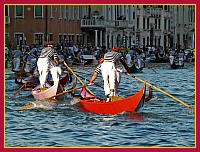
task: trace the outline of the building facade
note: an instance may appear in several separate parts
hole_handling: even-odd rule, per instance
[[[136,45],[145,46],[153,46],[156,48],[161,46],[165,49],[171,47],[184,49],[189,48],[195,48],[195,5],[5,5],[5,34],[6,44],[10,44],[14,46],[25,44],[31,44],[33,43],[41,45],[46,41],[52,40],[50,41],[59,42],[65,40],[69,42],[95,46],[104,46],[109,49],[113,46],[122,46],[126,48]]]
[[[82,17],[81,12],[81,6],[75,5],[71,6],[61,5],[5,5],[5,43],[14,47],[24,45],[28,45],[33,44],[43,45],[45,41],[53,41],[56,43],[61,41],[66,40],[76,43],[80,43],[82,40],[82,36],[80,28],[80,20]]]
[[[112,46],[124,46],[125,48],[130,47],[133,45],[152,46],[156,48],[161,46],[165,49],[172,47],[177,48],[183,49],[190,48],[194,48],[195,36],[195,5],[107,5],[105,6],[92,6],[92,8],[88,8],[89,16],[86,16],[86,18],[81,20],[81,29],[84,34],[84,39],[89,39],[90,42],[96,46],[100,46],[104,45],[108,48],[112,48]]]

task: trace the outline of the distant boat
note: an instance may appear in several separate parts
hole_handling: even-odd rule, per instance
[[[155,58],[150,60],[150,62],[161,63],[169,63],[169,57],[167,56],[163,56],[163,57],[158,54],[160,53],[156,53],[155,56]]]
[[[142,73],[144,71],[142,71],[145,66],[145,64],[143,67],[139,68],[136,67],[134,63],[129,67],[130,69],[130,73]]]
[[[80,58],[84,64],[92,64],[93,62],[96,58],[95,59],[94,55],[81,55]]]
[[[171,69],[176,69],[183,68],[184,67],[184,63],[181,65],[179,65],[174,62],[172,62],[174,63],[170,65]]]
[[[27,84],[25,85],[24,90],[31,90],[35,88],[35,87],[39,85],[39,77],[37,76],[31,80],[29,80],[31,81],[26,83],[26,81],[26,79],[22,77],[17,78],[15,79],[15,83],[22,85],[25,83]],[[59,81],[62,86],[64,87],[64,86],[67,82],[71,82],[72,81],[71,79],[71,75],[67,72],[65,76],[64,77],[59,80],[61,81]],[[48,81],[48,83],[52,86],[54,82],[52,81]]]
[[[74,57],[70,56],[67,62],[68,62],[68,65],[70,63],[72,65],[89,65],[93,63],[96,59],[94,56],[95,55],[82,55],[78,58],[79,57]]]

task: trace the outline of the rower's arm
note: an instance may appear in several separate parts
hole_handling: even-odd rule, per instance
[[[94,73],[91,79],[90,78],[90,83],[95,83],[93,81],[97,78],[98,74],[99,73],[95,72]]]
[[[126,62],[124,61],[126,60],[121,60],[120,58],[120,61],[123,65],[127,72],[130,73],[130,69]]]
[[[58,58],[54,58],[54,61],[57,63],[55,64],[59,64],[59,62]]]

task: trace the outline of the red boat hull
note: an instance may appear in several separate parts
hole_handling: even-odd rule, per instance
[[[127,98],[125,98],[118,100],[110,102],[106,102],[105,99],[100,99],[94,96],[93,97],[85,98],[79,100],[80,106],[80,108],[84,111],[86,111],[99,114],[113,114],[111,115],[118,114],[124,112],[132,112],[137,111],[144,105],[145,101],[145,95],[146,85],[144,85],[140,91],[133,95]]]

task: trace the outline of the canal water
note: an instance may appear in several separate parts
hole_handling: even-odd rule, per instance
[[[20,86],[14,82],[13,75],[10,70],[6,70],[5,91],[5,146],[8,147],[67,147],[195,147],[195,115],[194,111],[173,98],[174,96],[183,102],[195,108],[195,74],[194,63],[185,63],[185,68],[173,70],[169,68],[169,64],[160,63],[162,64],[151,64],[151,67],[143,69],[143,73],[130,74],[132,75],[130,76],[123,74],[119,89],[119,94],[127,97],[137,92],[142,87],[143,83],[133,78],[133,75],[154,85],[164,91],[164,93],[153,88],[153,98],[148,102],[136,113],[123,113],[115,115],[102,115],[83,112],[79,110],[76,104],[72,104],[73,100],[69,94],[66,95],[65,104],[63,104],[50,110],[40,109],[20,111],[18,109],[30,101],[35,101],[29,91],[20,91],[15,98],[10,98],[18,89]],[[83,81],[90,79],[94,70],[95,66],[91,66],[70,66],[81,78]],[[92,92],[101,97],[104,97],[103,83],[99,83],[100,86],[91,86],[89,87]],[[96,80],[97,81],[103,80],[100,74]],[[173,95],[170,98],[165,92]],[[82,84],[77,83],[77,87]],[[70,87],[71,83],[65,87]]]

